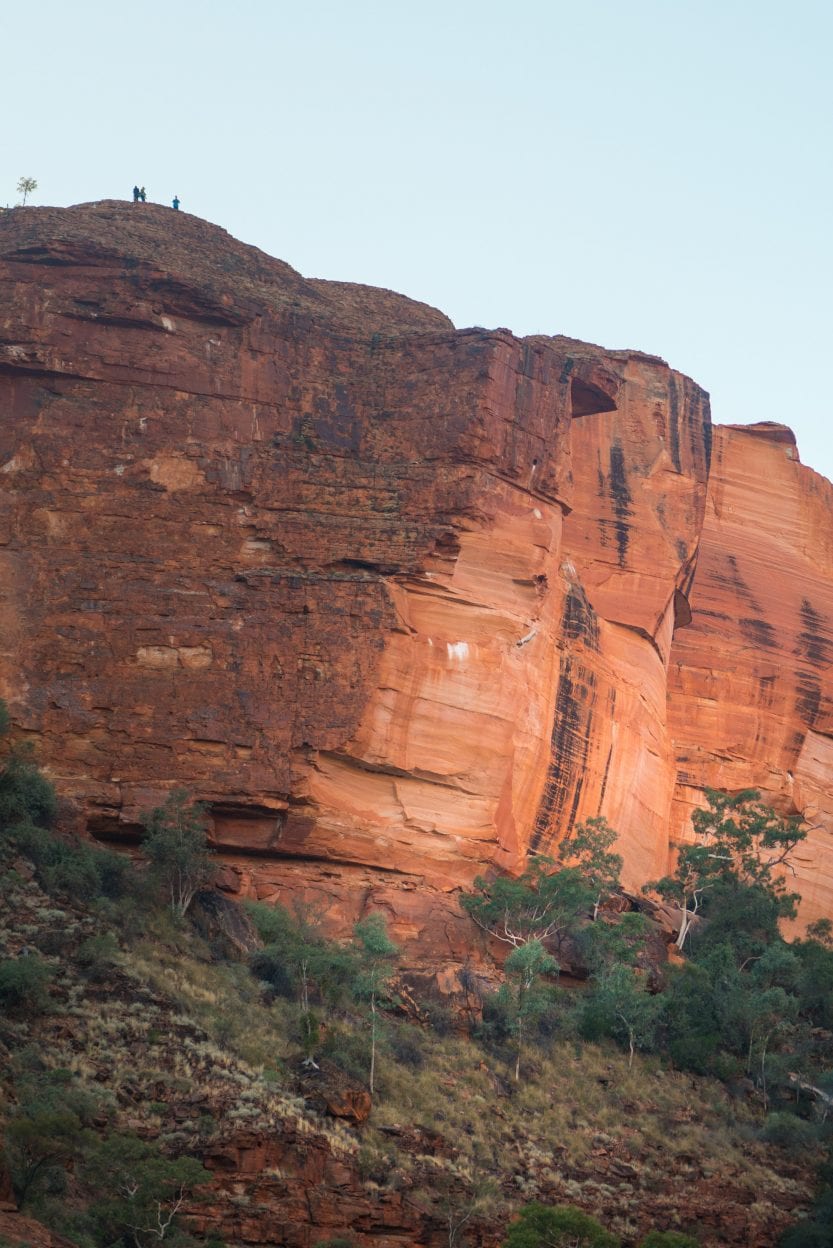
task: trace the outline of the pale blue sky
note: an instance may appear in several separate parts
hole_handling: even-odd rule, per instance
[[[832,260],[833,5],[827,0],[514,0],[419,0],[272,0],[148,0],[129,5],[111,0],[0,0],[5,112],[0,158],[0,201],[14,202],[18,176],[37,176],[36,203],[63,204],[128,195],[135,180],[146,185],[150,199],[167,202],[178,192],[183,206],[297,267],[303,274],[387,286],[441,307],[459,325],[509,326],[515,333],[563,333],[612,347],[631,347],[661,355],[710,390],[715,421],[781,420],[796,429],[802,460],[833,478],[833,405],[828,362]]]

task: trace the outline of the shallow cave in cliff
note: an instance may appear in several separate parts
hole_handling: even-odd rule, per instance
[[[616,410],[616,402],[612,397],[599,387],[582,379],[574,377],[571,384],[571,411],[574,418],[612,411]]]

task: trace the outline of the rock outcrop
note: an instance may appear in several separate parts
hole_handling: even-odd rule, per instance
[[[702,803],[703,786],[734,791],[757,787],[767,802],[786,815],[800,814],[809,828],[792,885],[801,893],[800,924],[833,915],[833,518],[833,485],[799,462],[794,437],[784,425],[762,424],[717,428],[708,500],[692,597],[692,624],[675,635],[669,679],[669,721],[677,753],[678,774],[672,823],[672,842],[689,839],[691,808]]]
[[[620,831],[625,883],[634,887],[665,873],[668,856],[667,823],[675,776],[674,751],[667,724],[666,681],[672,635],[691,618],[687,602],[701,529],[709,464],[711,429],[707,394],[656,359],[615,354],[607,357],[619,361],[620,378],[615,410],[572,421],[573,509],[564,526],[565,573],[571,584],[561,632],[561,666],[553,728],[551,771],[564,780],[556,790],[546,848],[561,838],[575,820],[602,814]]]
[[[437,960],[462,958],[472,935],[452,895],[487,868],[519,868],[529,851],[549,851],[576,819],[603,813],[619,831],[630,886],[665,871],[677,771],[677,836],[701,784],[757,778],[807,811],[829,811],[830,693],[825,685],[831,604],[830,487],[787,458],[778,437],[723,432],[704,535],[711,438],[707,395],[658,359],[554,338],[516,339],[508,330],[455,330],[441,313],[387,291],[309,280],[200,220],[156,206],[106,203],[68,209],[19,209],[0,217],[0,474],[0,691],[66,798],[66,823],[101,838],[135,837],[142,811],[180,784],[208,803],[227,888],[266,897],[300,891],[341,926],[372,905],[388,910],[398,939],[415,940]],[[752,439],[792,474],[757,502],[732,465],[731,447]],[[732,671],[715,676],[708,611],[724,611],[727,591],[735,617],[719,652]],[[764,711],[749,712],[749,681],[772,698],[767,730],[754,741]],[[737,615],[741,581],[760,605]],[[751,764],[722,770],[715,760],[727,752]],[[830,905],[831,880],[820,882],[814,907]],[[726,559],[744,564],[727,590]],[[783,655],[793,654],[792,676],[781,677]]]

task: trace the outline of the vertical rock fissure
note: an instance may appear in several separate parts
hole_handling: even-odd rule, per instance
[[[629,537],[629,520],[633,513],[631,504],[632,500],[627,481],[625,459],[622,447],[618,442],[613,442],[610,448],[609,467],[609,486],[616,520],[614,524],[619,566],[625,568]]]

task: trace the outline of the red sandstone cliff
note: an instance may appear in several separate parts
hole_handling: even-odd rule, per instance
[[[809,830],[794,885],[803,895],[799,918],[802,925],[833,913],[833,525],[833,485],[799,462],[793,434],[780,424],[717,428],[705,521],[692,597],[693,624],[675,636],[669,678],[669,722],[676,749],[678,772],[671,832],[672,840],[688,839],[692,806],[702,804],[703,785],[733,791],[753,787],[785,814],[801,813]]]
[[[418,937],[439,956],[463,953],[468,931],[446,895],[491,865],[516,867],[529,849],[548,850],[576,818],[602,813],[619,829],[631,885],[665,870],[678,754],[686,758],[682,798],[717,774],[688,755],[725,751],[724,729],[734,734],[741,686],[722,681],[725,712],[693,724],[682,699],[702,681],[698,630],[676,634],[671,703],[666,688],[672,631],[687,621],[715,553],[691,583],[704,524],[711,435],[706,395],[658,359],[554,338],[515,339],[508,331],[455,330],[440,313],[387,291],[309,280],[204,222],[151,205],[104,203],[67,210],[21,209],[0,217],[0,473],[0,690],[67,798],[75,825],[105,837],[135,832],[139,811],[180,783],[209,803],[229,885],[265,894],[303,888],[345,921],[371,902],[389,908],[399,938]],[[816,614],[793,633],[799,656],[790,690],[823,677],[830,618],[830,487],[820,482],[811,507],[804,469],[764,502],[771,531],[800,524],[813,591],[798,589],[789,541],[760,561]],[[813,809],[831,809],[824,751],[830,729],[829,690],[802,723],[812,731],[777,760],[745,737],[731,749],[792,773]],[[793,735],[799,712],[759,628],[751,668],[765,658]],[[735,541],[742,523],[710,537],[708,518],[703,542]]]

